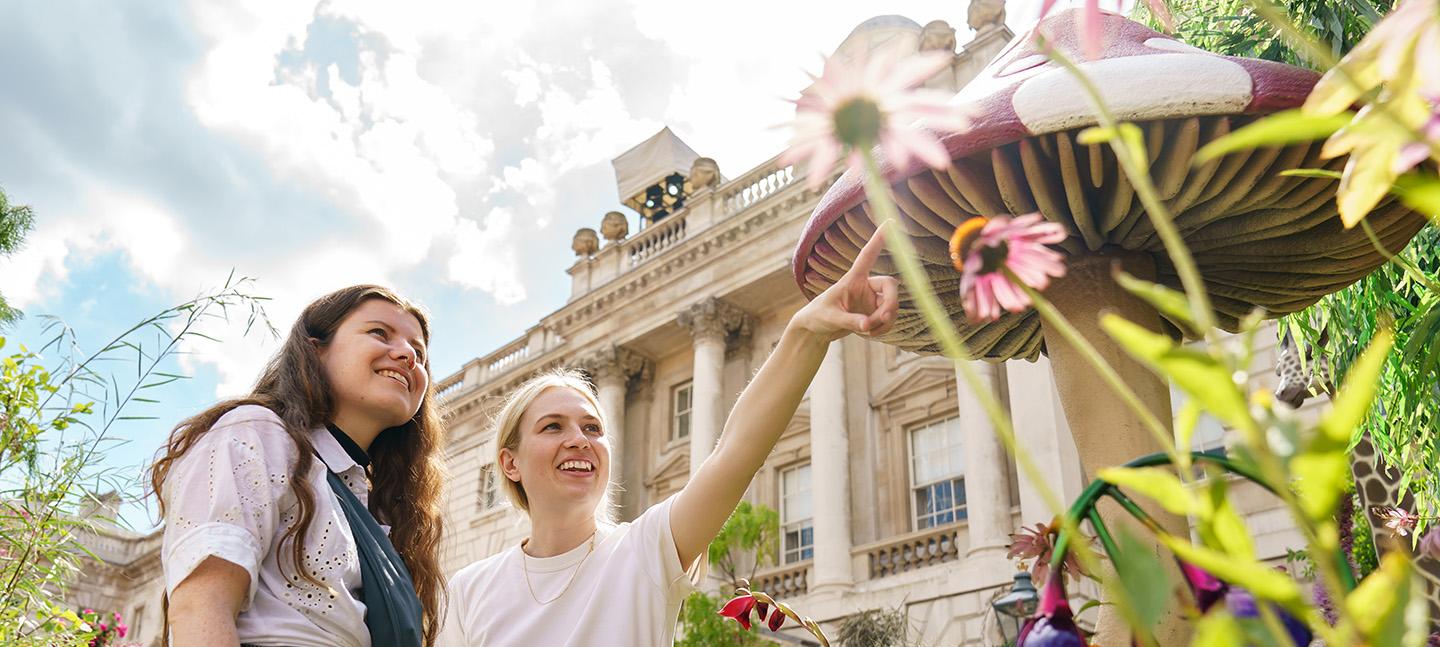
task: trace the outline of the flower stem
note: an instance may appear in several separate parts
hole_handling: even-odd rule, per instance
[[[1071,72],[1086,92],[1096,113],[1100,125],[1114,133],[1109,142],[1116,154],[1117,161],[1135,189],[1180,278],[1198,327],[1210,338],[1216,327],[1210,300],[1197,266],[1174,223],[1168,210],[1160,199],[1149,173],[1146,154],[1142,147],[1137,151],[1126,138],[1120,134],[1116,119],[1105,104],[1097,87],[1074,63],[1057,50],[1049,48],[1048,55],[1055,61]]]
[[[899,224],[899,213],[872,152],[865,149],[860,151],[864,164],[867,197],[878,216],[876,226],[889,229],[885,238],[887,248],[913,298],[946,357],[951,359],[960,375],[979,400],[995,431],[1008,451],[1015,459],[1054,516],[1059,518],[1066,532],[1079,535],[1077,520],[1069,518],[1064,505],[1047,483],[1047,475],[1041,471],[1027,452],[1017,444],[1012,423],[992,389],[985,385],[967,359],[971,354],[959,337],[948,315],[940,304],[909,239],[908,235]],[[1088,571],[1095,574],[1101,572],[1097,558],[1087,551],[1078,551],[1077,556]],[[1119,605],[1133,607],[1123,590],[1113,586],[1112,597]]]
[[[1106,362],[1092,344],[1047,300],[1036,290],[1021,280],[1007,267],[1001,267],[1008,280],[1025,292],[1044,321],[1046,325],[1060,333],[1070,345],[1077,349],[1089,365],[1122,400],[1159,442],[1177,468],[1185,464],[1178,455],[1173,434],[1140,399],[1131,387],[1123,381],[1113,367]],[[1176,469],[1183,479],[1187,479],[1188,470]]]

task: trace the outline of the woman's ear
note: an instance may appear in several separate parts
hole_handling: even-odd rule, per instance
[[[519,483],[521,479],[514,452],[508,448],[502,448],[499,453],[500,468],[503,474],[513,482]]]

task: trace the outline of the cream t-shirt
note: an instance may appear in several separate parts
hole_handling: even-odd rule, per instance
[[[532,647],[608,645],[670,647],[683,599],[694,587],[677,555],[669,517],[674,497],[653,506],[634,521],[599,529],[592,554],[586,558],[588,542],[564,554],[540,559],[525,555],[519,544],[460,570],[450,581],[448,612],[438,643],[440,647],[480,646],[511,646]],[[526,586],[526,568],[533,592]]]

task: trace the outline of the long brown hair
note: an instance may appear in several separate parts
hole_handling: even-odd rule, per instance
[[[165,503],[162,489],[170,469],[223,415],[241,405],[262,405],[277,414],[298,451],[298,460],[291,466],[289,480],[299,508],[296,524],[286,529],[281,544],[291,543],[291,562],[296,573],[318,586],[323,586],[303,566],[305,535],[313,521],[316,496],[305,477],[314,464],[314,448],[309,437],[311,430],[326,424],[334,414],[332,391],[319,356],[319,348],[328,345],[342,320],[368,299],[380,299],[396,304],[418,320],[428,346],[430,332],[426,314],[421,308],[385,287],[359,284],[330,293],[309,304],[293,324],[281,349],[273,356],[248,396],[222,402],[178,424],[151,470],[151,484],[164,515]],[[404,560],[424,610],[424,644],[433,645],[442,616],[444,584],[438,553],[442,531],[441,498],[445,475],[440,450],[445,433],[432,378],[415,416],[403,426],[381,432],[368,448],[372,461],[372,490],[368,506],[379,522],[391,526],[390,540]],[[422,362],[429,371],[429,356]]]

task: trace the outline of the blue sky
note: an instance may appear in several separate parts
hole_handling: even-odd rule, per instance
[[[221,284],[231,271],[256,279],[253,292],[269,297],[268,313],[282,331],[308,300],[343,285],[375,281],[394,286],[432,310],[435,379],[500,346],[566,301],[571,233],[619,207],[610,159],[666,125],[733,178],[780,151],[789,133],[772,127],[791,117],[790,98],[849,31],[876,11],[870,2],[788,3],[767,2],[677,3],[654,0],[578,0],[563,2],[386,2],[367,0],[228,2],[54,0],[0,4],[0,184],[15,202],[33,206],[38,221],[22,252],[0,261],[0,292],[32,317],[6,333],[11,343],[41,344],[38,314],[54,314],[72,325],[91,349],[143,317]],[[223,343],[193,343],[175,367],[194,378],[159,391],[161,404],[135,410],[158,421],[122,424],[113,431],[129,443],[107,455],[106,465],[136,475],[176,421],[221,397],[242,394],[277,343],[264,335],[241,336],[237,325],[209,328]],[[884,9],[919,22],[946,19],[966,41],[965,2],[897,0]],[[1032,23],[1036,2],[1009,3],[1012,28]],[[152,523],[133,506],[125,518],[140,528]]]

